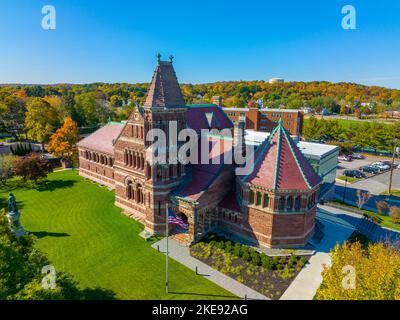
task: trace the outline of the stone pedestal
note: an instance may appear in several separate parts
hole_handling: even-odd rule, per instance
[[[20,222],[20,214],[17,210],[17,212],[9,212],[8,214],[9,222],[10,220],[11,229],[16,235],[18,237],[22,236],[28,233],[27,232],[21,225]]]

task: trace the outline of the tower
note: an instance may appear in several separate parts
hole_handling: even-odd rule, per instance
[[[242,232],[244,236],[252,238],[257,241],[260,245],[270,247],[301,246],[313,235],[319,186],[321,181],[320,177],[315,172],[291,138],[289,134],[283,127],[281,119],[270,137],[257,149],[254,155],[254,170],[246,176],[237,177],[247,214]]]
[[[169,197],[169,193],[180,184],[185,174],[185,167],[169,157],[170,152],[175,146],[174,139],[170,139],[174,134],[185,128],[185,104],[173,66],[173,57],[168,61],[162,61],[158,55],[158,62],[152,78],[144,105],[133,112],[120,136],[115,144],[115,158],[116,204],[144,222],[146,231],[157,234],[163,233],[165,229],[165,210]],[[166,145],[156,151],[153,147],[153,141],[149,140],[152,136],[153,129],[159,129],[165,133]],[[153,152],[166,154],[166,162],[153,161]]]

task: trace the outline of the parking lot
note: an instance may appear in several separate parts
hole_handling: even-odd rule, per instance
[[[378,194],[387,190],[388,190],[390,175],[390,170],[383,172],[376,175],[365,173],[367,177],[356,182],[351,185],[352,188],[367,190],[374,194]],[[388,160],[377,157],[368,157],[361,160],[356,159],[348,162],[346,161],[339,161],[337,173],[337,177],[343,176],[345,170],[359,170],[363,166],[367,166],[374,162],[384,160]],[[396,168],[393,172],[392,187],[394,189],[400,189],[400,169]],[[399,163],[400,161],[396,159],[395,163]]]

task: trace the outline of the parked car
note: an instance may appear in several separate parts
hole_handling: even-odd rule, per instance
[[[346,177],[359,178],[365,178],[366,176],[365,174],[358,170],[346,170],[345,169],[344,174]]]
[[[388,170],[392,167],[391,166],[382,162],[374,162],[376,163],[372,163],[371,166],[375,167],[382,171]]]
[[[350,161],[352,160],[351,157],[350,157],[346,155],[340,155],[338,158],[339,160],[344,161]]]
[[[365,156],[363,154],[357,153],[356,154],[352,154],[351,157],[353,159],[357,159],[362,160],[360,159],[365,159]]]
[[[375,174],[379,173],[380,171],[377,167],[369,166],[364,166],[359,169],[363,172],[365,172]]]

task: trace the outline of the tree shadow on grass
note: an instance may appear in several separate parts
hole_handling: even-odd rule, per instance
[[[233,295],[225,295],[207,294],[198,293],[184,292],[177,292],[169,291],[170,294],[185,295],[192,295],[199,296],[210,297],[227,298],[236,299],[240,299],[240,298]]]
[[[81,295],[84,300],[116,300],[116,293],[111,290],[99,287],[94,287],[96,288],[87,288],[80,290]]]
[[[55,238],[62,237],[68,237],[71,235],[67,233],[64,233],[50,232],[44,231],[40,231],[36,232],[28,232],[31,234],[35,236],[39,239],[41,239],[47,237],[57,237]]]
[[[58,189],[70,188],[74,185],[76,181],[72,180],[46,180],[39,182],[36,187],[36,188],[39,192],[48,191],[54,191]]]

